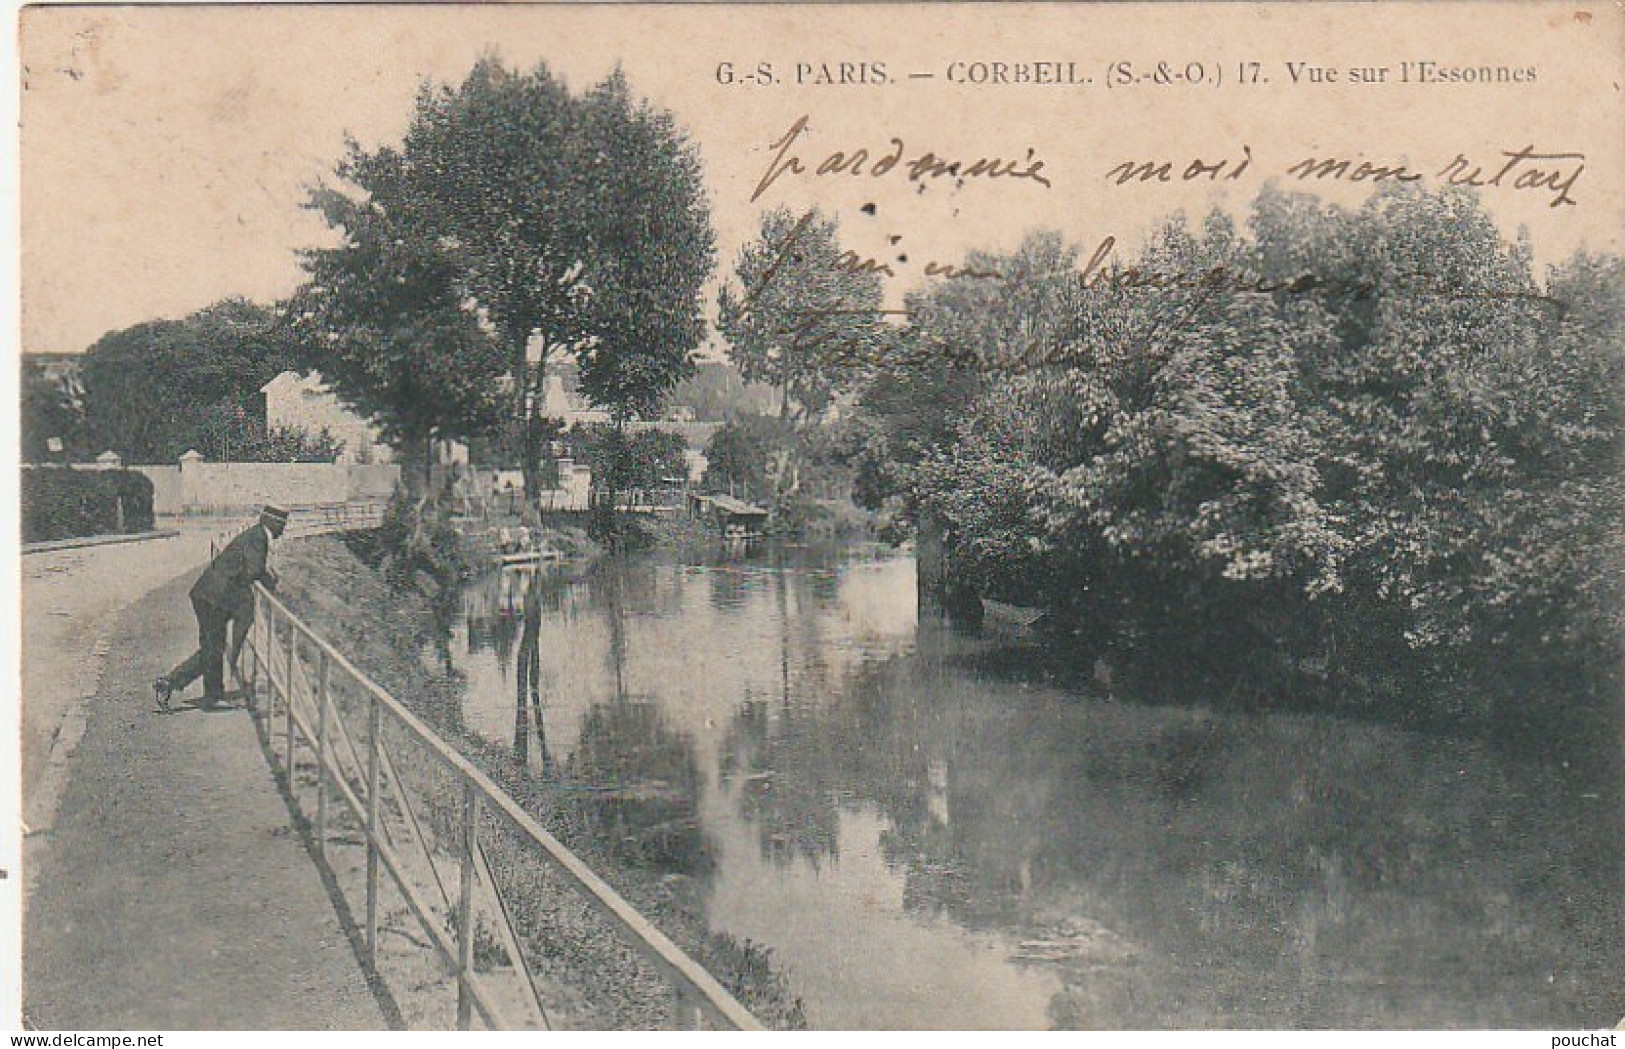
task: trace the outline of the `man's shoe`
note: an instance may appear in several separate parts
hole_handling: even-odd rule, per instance
[[[209,694],[205,693],[197,702],[197,706],[202,709],[214,709],[226,703],[226,698],[224,694]]]
[[[170,701],[173,693],[173,688],[168,679],[160,676],[155,682],[154,689],[159,709],[167,714],[171,709]]]

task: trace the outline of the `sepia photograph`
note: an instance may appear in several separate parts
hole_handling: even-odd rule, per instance
[[[1613,1046],[1625,1006],[1625,6],[1582,3],[982,3],[42,4],[15,9],[19,129],[14,504],[5,757],[16,791],[0,840],[2,1026],[29,1031],[1546,1031]]]

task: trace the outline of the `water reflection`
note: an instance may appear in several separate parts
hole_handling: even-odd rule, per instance
[[[701,874],[710,866],[711,852],[698,821],[700,778],[691,738],[670,725],[657,701],[621,697],[594,705],[583,718],[577,746],[565,766],[564,777],[592,802],[587,808],[595,833],[622,858],[666,873]]]
[[[522,611],[523,626],[518,651],[515,658],[515,721],[513,754],[515,762],[523,767],[529,765],[529,737],[533,725],[543,776],[552,776],[553,762],[548,747],[541,697],[540,621],[544,606],[556,611],[559,603],[557,586],[544,586],[544,573],[533,570],[527,573],[529,584],[523,587]]]
[[[469,679],[466,723],[495,741],[513,733],[515,756],[537,775],[554,775],[592,800],[599,837],[631,861],[699,877],[712,926],[772,946],[817,1025],[855,1027],[1600,1026],[1625,1013],[1618,973],[1625,958],[1620,777],[1506,755],[1480,742],[1305,715],[1215,715],[1199,705],[1150,707],[1048,682],[1008,640],[967,638],[914,622],[912,565],[886,556],[783,553],[737,564],[609,563],[579,578],[542,572],[506,599],[499,580],[470,592],[465,636],[453,648]],[[524,718],[536,724],[541,750],[518,748]]]
[[[581,581],[546,567],[507,567],[470,588],[465,607],[465,649],[470,657],[490,653],[499,678],[513,681],[512,757],[516,765],[564,786],[591,829],[621,860],[651,867],[665,873],[702,874],[710,855],[696,815],[700,778],[691,738],[671,725],[657,696],[630,694],[626,684],[628,607],[644,615],[661,607],[663,590],[652,573],[634,570],[592,573],[585,584],[595,596],[608,639],[602,664],[592,677],[611,686],[604,695],[561,690],[559,673],[565,640],[542,625],[565,615],[569,598]],[[562,762],[549,746],[547,707],[558,717],[574,714],[577,722],[573,745]]]
[[[1048,1005],[1049,1020],[1063,1026],[1507,1026],[1601,1022],[1618,1009],[1624,879],[1608,853],[1621,831],[1618,782],[1583,781],[1490,752],[1484,745],[1314,718],[1221,717],[1194,710],[1144,708],[921,672],[917,659],[902,657],[860,669],[838,701],[798,716],[801,738],[863,740],[863,746],[790,748],[779,762],[777,779],[833,777],[852,810],[872,805],[885,820],[879,842],[888,863],[903,872],[902,907],[921,916],[948,915],[960,928],[1008,930],[1011,965],[1046,968],[1063,983]]]
[[[735,787],[739,801],[739,816],[756,828],[761,857],[782,868],[801,858],[817,870],[825,857],[838,858],[838,785],[821,773],[821,763],[810,768],[801,756],[818,743],[802,730],[802,721],[789,714],[787,706],[779,705],[785,716],[772,717],[768,700],[748,700],[742,703],[723,742],[718,775],[724,787]]]

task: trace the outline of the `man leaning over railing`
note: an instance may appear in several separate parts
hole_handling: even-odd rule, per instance
[[[215,706],[225,700],[223,662],[226,654],[228,627],[252,606],[254,582],[262,582],[274,587],[277,578],[268,565],[271,543],[282,535],[288,523],[288,511],[268,504],[262,510],[258,522],[232,540],[209,564],[189,592],[199,630],[199,647],[193,654],[155,682],[154,688],[161,711],[169,712],[171,696],[201,676],[204,681],[203,707]]]

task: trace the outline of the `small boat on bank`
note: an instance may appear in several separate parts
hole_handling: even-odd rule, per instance
[[[548,548],[533,550],[517,551],[499,555],[499,563],[504,566],[533,565],[544,562],[556,562],[562,560],[563,555],[560,551]]]
[[[980,601],[984,616],[984,622],[1012,632],[1024,633],[1035,629],[1048,613],[1045,609],[1028,606],[1017,605],[982,597]]]

